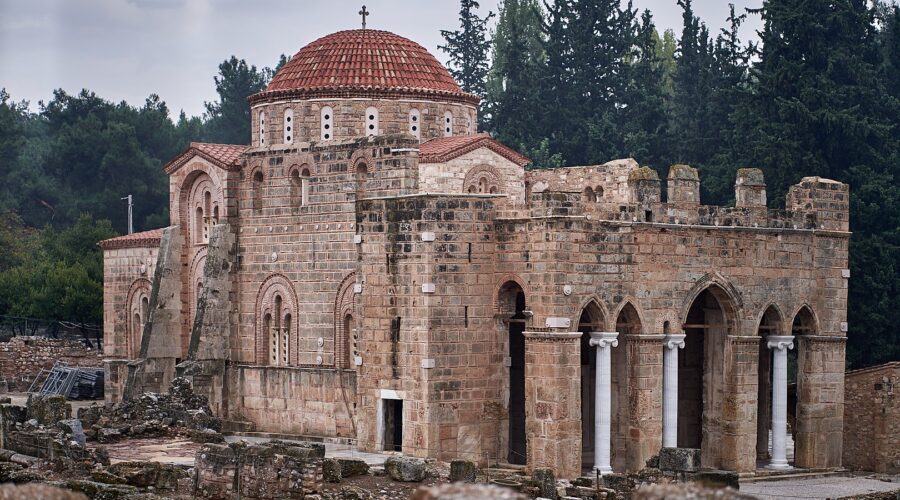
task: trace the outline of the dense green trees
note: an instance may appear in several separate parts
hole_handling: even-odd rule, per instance
[[[0,320],[10,316],[67,321],[82,324],[99,324],[102,320],[102,257],[97,241],[125,232],[127,212],[123,196],[134,194],[134,224],[136,232],[168,225],[168,180],[161,168],[192,141],[249,143],[250,117],[246,97],[263,89],[274,72],[266,67],[261,70],[233,57],[220,64],[220,74],[214,78],[219,100],[207,104],[205,117],[187,117],[183,112],[174,123],[166,105],[157,95],[149,95],[142,107],[108,101],[85,89],[74,95],[61,90],[55,91],[52,99],[33,112],[25,102],[16,102],[0,88]],[[289,59],[282,55],[279,66]]]
[[[441,34],[447,44],[438,47],[449,56],[448,68],[451,74],[464,91],[480,96],[482,100],[482,106],[486,101],[486,78],[489,66],[488,52],[490,48],[490,44],[487,38],[487,23],[495,15],[489,11],[485,17],[480,17],[475,11],[480,7],[476,0],[461,0],[460,7],[460,29],[452,31],[448,30],[441,30]]]

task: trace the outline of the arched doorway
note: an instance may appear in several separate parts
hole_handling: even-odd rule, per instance
[[[804,390],[804,379],[820,367],[811,366],[809,358],[808,345],[803,337],[817,334],[817,327],[815,318],[809,307],[803,305],[797,313],[792,322],[791,333],[794,337],[794,349],[788,351],[788,415],[787,456],[789,463],[795,462],[797,467],[811,467],[816,465],[809,455],[809,448],[814,438],[812,429],[807,428],[807,409],[811,402],[811,395]]]
[[[781,326],[783,321],[780,312],[773,306],[769,306],[763,314],[758,327],[758,335],[760,339],[758,363],[757,435],[756,446],[756,452],[758,467],[763,467],[768,464],[771,454],[772,404],[772,360],[773,352],[768,346],[767,337],[771,335],[782,335]]]
[[[498,303],[502,319],[507,328],[508,380],[508,413],[509,417],[507,461],[511,464],[525,465],[527,461],[527,446],[525,420],[525,341],[524,334],[527,318],[524,313],[526,309],[525,295],[520,285],[510,280],[502,286],[498,295]]]
[[[582,333],[580,341],[580,349],[581,409],[582,451],[582,470],[588,471],[595,465],[594,454],[594,424],[595,418],[596,348],[590,345],[590,332],[604,331],[604,320],[602,312],[598,305],[592,301],[587,304],[583,309],[579,320],[578,331]]]
[[[711,285],[696,296],[689,309],[683,327],[686,335],[684,352],[678,358],[678,448],[699,448],[701,452],[701,464],[705,467],[718,467],[719,451],[716,446],[722,438],[721,410],[724,398],[725,344],[727,336],[733,327],[735,315],[731,301],[725,291],[716,285]]]
[[[612,426],[611,432],[612,446],[611,459],[613,470],[619,472],[640,470],[644,465],[641,461],[638,446],[631,434],[630,375],[631,365],[630,340],[632,336],[640,334],[642,326],[638,312],[629,301],[621,310],[616,319],[616,330],[618,334],[618,346],[611,350],[611,404]]]

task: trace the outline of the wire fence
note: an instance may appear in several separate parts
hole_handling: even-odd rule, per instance
[[[103,328],[99,325],[54,319],[43,319],[0,314],[0,342],[7,342],[15,337],[41,337],[79,342],[93,349],[102,349],[103,343]]]

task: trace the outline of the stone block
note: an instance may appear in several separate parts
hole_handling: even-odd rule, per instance
[[[35,483],[22,485],[8,484],[4,484],[0,485],[0,500],[87,500],[88,497],[81,493],[68,490],[46,484]]]
[[[454,460],[450,462],[450,469],[449,482],[475,482],[476,476],[476,465],[474,462],[466,460]]]
[[[74,441],[80,446],[84,447],[86,444],[86,438],[81,420],[77,419],[67,419],[65,420],[61,420],[56,424],[60,429],[64,431],[69,438]]]
[[[477,484],[453,483],[430,487],[423,486],[418,488],[411,497],[411,500],[464,500],[481,499],[504,500],[526,500],[528,497],[523,494],[508,488],[495,485]]]
[[[730,471],[713,470],[709,471],[703,471],[697,472],[690,478],[694,481],[707,488],[721,488],[730,487],[735,489],[739,489],[739,476],[736,472]]]
[[[540,496],[552,500],[556,500],[558,496],[556,486],[556,481],[554,471],[548,468],[538,468],[533,471],[532,476],[532,481],[538,489]]]
[[[357,459],[338,458],[341,468],[341,478],[347,478],[355,476],[368,474],[369,470],[369,465],[363,460]]]
[[[332,458],[327,458],[323,460],[323,477],[326,482],[333,483],[339,483],[342,479],[342,472],[339,460]]]
[[[29,396],[26,404],[27,412],[27,419],[35,419],[41,425],[53,425],[60,420],[70,419],[72,412],[71,406],[62,395],[49,395],[45,396],[33,394]]]
[[[686,448],[661,448],[659,456],[659,469],[663,471],[682,472],[692,472],[697,471],[700,467],[700,449]]]
[[[145,488],[150,487],[163,490],[175,490],[179,479],[188,477],[186,471],[174,465],[149,462],[122,462],[109,466],[108,471],[112,474],[124,478],[129,485]]]
[[[389,457],[385,462],[385,469],[389,477],[396,481],[407,482],[422,482],[425,478],[425,463],[423,460],[411,457]]]

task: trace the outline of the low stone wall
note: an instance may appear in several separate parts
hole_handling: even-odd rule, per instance
[[[900,362],[891,362],[883,365],[847,372],[845,376],[845,391],[843,449],[843,466],[853,470],[861,470],[885,473],[900,473],[900,393]]]
[[[355,371],[330,368],[296,367],[276,367],[241,365],[230,365],[227,370],[228,400],[231,406],[230,420],[251,422],[255,431],[323,437],[355,437],[352,412],[356,396],[356,375]]]
[[[50,369],[58,361],[77,367],[103,367],[103,353],[87,347],[79,342],[41,337],[14,337],[10,341],[0,343],[0,378],[6,382],[7,390],[11,392],[19,392],[27,390],[42,368]]]
[[[200,498],[229,498],[262,499],[305,498],[322,490],[323,482],[322,459],[324,455],[324,445],[298,446],[275,442],[258,445],[251,445],[242,442],[229,445],[206,444],[197,452],[194,473],[194,496]]]

